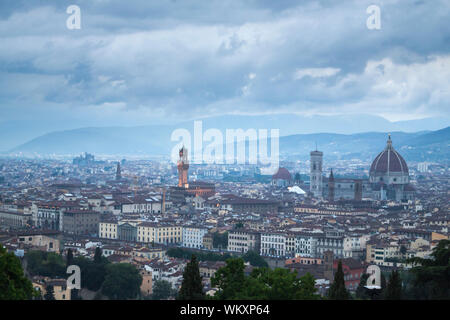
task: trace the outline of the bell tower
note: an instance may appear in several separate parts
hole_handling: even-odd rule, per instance
[[[322,197],[322,168],[323,156],[323,152],[319,151],[315,150],[310,152],[310,191],[315,197],[320,198]]]
[[[328,201],[330,202],[334,202],[335,196],[335,182],[332,168],[331,170],[328,181]]]
[[[122,179],[121,172],[120,162],[117,163],[116,174],[116,181],[118,181]]]
[[[179,159],[177,164],[179,181],[178,183],[178,187],[188,188],[188,171],[189,167],[188,154],[188,150],[183,146],[179,151]]]

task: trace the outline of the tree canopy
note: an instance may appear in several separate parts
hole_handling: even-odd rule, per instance
[[[416,266],[410,270],[413,276],[411,292],[409,294],[410,297],[416,299],[450,299],[450,240],[441,240],[435,248],[434,248],[430,259],[418,258],[418,257],[407,260]]]
[[[287,269],[277,268],[273,270],[268,268],[255,268],[249,276],[244,274],[245,267],[243,259],[239,258],[232,258],[226,261],[226,265],[217,271],[211,281],[212,286],[217,287],[218,291],[213,298],[223,300],[232,300],[236,299],[249,300],[282,300],[305,299],[319,299],[320,297],[316,293],[315,280],[309,273],[302,277],[297,277],[297,273]]]
[[[77,257],[73,259],[73,264],[74,264],[80,267],[81,275],[81,286],[92,291],[96,291],[100,289],[105,279],[106,273],[106,267],[110,262],[106,259],[100,261],[102,262],[97,263],[84,257]]]
[[[36,275],[45,276],[53,278],[66,278],[66,264],[62,256],[58,254],[53,252],[37,251],[30,251],[25,254],[25,258],[27,262],[27,271],[32,275]]]
[[[166,254],[170,257],[181,258],[186,259],[190,259],[193,254],[195,254],[198,260],[201,261],[224,261],[230,258],[232,256],[228,253],[220,254],[219,253],[207,252],[195,251],[190,249],[182,248],[171,248],[167,250]]]
[[[249,262],[252,266],[257,267],[268,267],[268,263],[255,251],[251,250],[248,250],[242,257],[245,262]]]
[[[217,232],[216,232],[214,233],[213,234],[213,247],[216,248],[227,249],[228,245],[228,232],[221,233]]]
[[[31,299],[33,295],[33,288],[31,283],[24,274],[19,258],[12,253],[8,253],[6,249],[0,245],[0,300],[22,300]]]
[[[384,299],[389,300],[401,300],[402,298],[402,282],[399,274],[397,270],[393,270],[391,273],[385,292],[384,297]]]
[[[153,286],[152,300],[166,300],[176,295],[176,290],[172,288],[172,286],[169,281],[163,280],[156,280]]]
[[[107,273],[105,279],[103,283],[101,292],[106,296],[111,299],[122,300],[129,299],[133,299],[137,298],[140,294],[140,287],[142,283],[142,277],[136,267],[130,264],[124,263],[119,263],[115,264],[111,264],[106,266]]]
[[[46,288],[46,292],[44,296],[44,299],[47,300],[55,300],[54,291],[54,287],[52,285],[48,285]]]

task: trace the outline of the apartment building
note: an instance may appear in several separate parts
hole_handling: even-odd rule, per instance
[[[170,244],[178,244],[182,242],[182,233],[183,227],[174,225],[157,224],[152,222],[144,222],[137,225],[137,242],[149,243]]]
[[[235,230],[229,231],[228,236],[228,250],[230,251],[244,253],[248,252],[249,250],[253,251],[260,252],[261,242],[261,237],[260,233],[254,231],[242,229]]]
[[[100,213],[92,210],[68,210],[63,213],[64,216],[63,221],[63,231],[69,234],[82,235],[97,234],[99,229]]]
[[[203,248],[203,238],[208,232],[209,231],[205,228],[188,226],[184,226],[182,229],[182,246],[190,248]]]
[[[261,242],[260,255],[264,256],[275,257],[286,257],[286,234],[277,232],[265,232],[261,234]]]

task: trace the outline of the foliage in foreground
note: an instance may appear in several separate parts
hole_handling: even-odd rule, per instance
[[[25,276],[20,260],[12,253],[8,253],[6,249],[0,244],[0,300],[22,300],[31,299],[33,295],[33,288],[31,283]]]
[[[321,298],[317,293],[316,295],[315,280],[309,273],[302,277],[298,278],[296,271],[292,272],[287,269],[277,268],[273,270],[266,268],[255,268],[247,277],[244,272],[245,268],[244,260],[240,258],[231,258],[226,261],[226,266],[219,269],[211,280],[211,285],[219,289],[213,298],[220,300],[232,300],[236,299],[249,300],[288,300],[303,299],[308,300]]]

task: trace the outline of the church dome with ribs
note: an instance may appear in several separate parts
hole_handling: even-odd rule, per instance
[[[392,143],[390,136],[389,136],[386,147],[374,160],[372,164],[370,169],[370,173],[382,174],[397,173],[409,174],[408,168],[406,162],[400,154],[393,148]]]
[[[272,177],[272,179],[289,180],[293,180],[292,179],[291,175],[287,169],[283,168],[279,168],[279,169],[276,174],[275,173]]]

